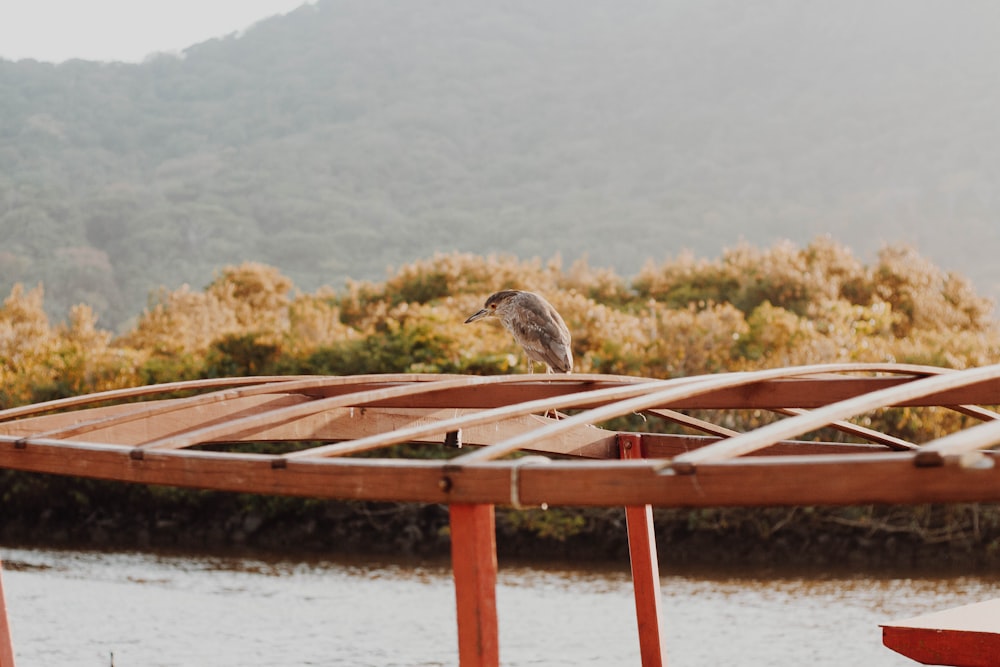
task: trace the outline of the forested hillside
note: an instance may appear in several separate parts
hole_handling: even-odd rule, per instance
[[[74,304],[87,303],[110,331],[128,330],[155,287],[203,289],[222,266],[250,260],[276,267],[304,291],[385,277],[386,268],[453,251],[574,260],[586,254],[590,263],[632,278],[647,261],[679,257],[685,249],[709,259],[745,240],[764,247],[783,237],[802,244],[826,232],[870,262],[883,243],[908,242],[945,270],[961,270],[985,296],[1000,296],[1000,201],[994,193],[1000,178],[1000,60],[995,34],[1000,4],[846,1],[823,5],[774,0],[749,7],[740,1],[612,3],[564,1],[485,4],[444,0],[406,4],[387,0],[322,0],[234,35],[193,46],[180,57],[158,56],[141,64],[0,62],[0,293],[44,282],[47,312],[62,320]]]

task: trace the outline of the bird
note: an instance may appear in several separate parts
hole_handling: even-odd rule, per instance
[[[546,372],[568,373],[572,371],[573,363],[570,332],[563,319],[554,307],[543,297],[530,291],[514,290],[502,290],[488,297],[483,308],[468,318],[466,324],[488,317],[497,317],[523,349],[528,359],[528,372],[533,373],[533,361],[546,364]]]

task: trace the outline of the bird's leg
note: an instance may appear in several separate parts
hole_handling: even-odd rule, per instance
[[[547,418],[550,417],[557,420],[561,418],[557,410],[548,410],[542,415]],[[554,373],[552,368],[546,364],[545,369],[546,375]]]

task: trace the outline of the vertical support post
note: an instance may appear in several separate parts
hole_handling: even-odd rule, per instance
[[[452,564],[456,590],[459,663],[461,667],[497,667],[499,663],[498,622],[496,600],[497,561],[494,505],[485,504],[451,504],[449,508],[450,516]]]
[[[657,554],[653,526],[652,509],[650,505],[625,507],[631,568],[633,580],[642,667],[663,667],[666,663],[666,651],[661,629],[660,612],[660,586]],[[641,436],[632,434],[618,434],[621,459],[642,459]]]
[[[2,561],[0,561],[0,667],[15,667],[12,638],[7,613],[5,600],[3,591],[2,574]]]

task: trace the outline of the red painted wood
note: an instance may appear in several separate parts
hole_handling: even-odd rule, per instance
[[[449,506],[452,550],[452,564],[456,590],[459,663],[462,667],[495,667],[499,665],[498,622],[496,600],[497,567],[494,505],[453,504]]]
[[[666,664],[666,652],[660,617],[660,586],[657,553],[653,528],[652,507],[648,505],[625,507],[630,557],[633,580],[642,667],[661,667]],[[619,436],[622,459],[643,459],[640,436],[628,434]]]
[[[12,640],[3,590],[2,575],[2,562],[0,562],[0,667],[15,667],[14,657]]]
[[[997,665],[1000,658],[1000,599],[996,599],[929,614],[883,626],[883,642],[885,646],[901,654],[924,664],[960,667],[988,667]]]
[[[960,667],[994,667],[1000,659],[1000,642],[996,636],[985,633],[972,633],[959,631],[885,627],[883,631],[883,643],[889,648],[909,658],[926,665],[942,665]]]

